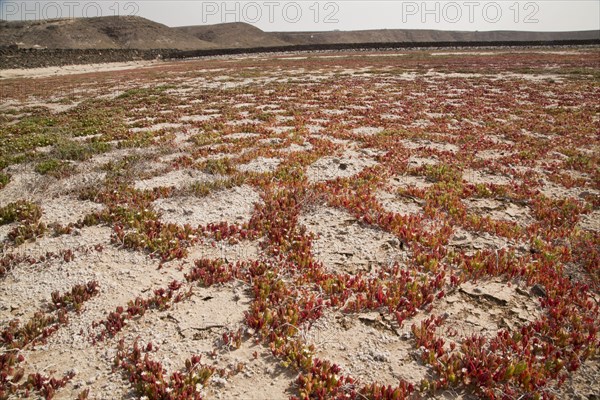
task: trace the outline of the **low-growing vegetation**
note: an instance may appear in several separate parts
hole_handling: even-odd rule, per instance
[[[11,101],[0,124],[0,330],[0,399],[19,397],[188,399],[215,398],[366,399],[379,400],[451,397],[496,399],[593,397],[599,379],[600,221],[597,48],[580,47],[557,52],[541,48],[526,52],[498,50],[478,53],[437,56],[431,52],[353,54],[251,57],[155,64],[141,75],[135,70],[36,79],[0,81],[0,88]],[[57,108],[54,93],[69,93],[69,101]],[[20,95],[24,90],[39,98],[34,105]],[[75,370],[60,367],[81,359]]]

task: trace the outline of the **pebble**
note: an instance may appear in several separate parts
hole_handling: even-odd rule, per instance
[[[531,291],[533,294],[539,297],[546,297],[547,295],[545,288],[542,285],[538,284],[534,284],[536,285],[532,286]]]

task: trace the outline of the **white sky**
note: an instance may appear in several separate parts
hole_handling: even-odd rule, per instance
[[[266,31],[347,30],[376,29],[428,29],[480,31],[489,30],[563,31],[572,30],[600,30],[600,0],[540,0],[536,1],[504,0],[489,1],[485,0],[413,0],[363,1],[346,0],[332,1],[309,0],[283,1],[274,0],[238,1],[147,0],[137,1],[98,0],[94,1],[38,1],[24,0],[18,1],[0,0],[0,19],[15,20],[24,20],[89,16],[128,15],[138,15],[171,26],[199,25],[238,21],[250,23]]]

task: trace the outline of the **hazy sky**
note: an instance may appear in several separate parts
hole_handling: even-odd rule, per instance
[[[0,19],[21,20],[79,17],[83,16],[138,15],[171,26],[198,25],[240,21],[250,23],[266,31],[301,31],[305,30],[404,29],[483,30],[518,30],[541,31],[600,30],[600,0],[543,0],[533,1],[499,0],[494,1],[458,0],[433,0],[359,1],[349,0],[331,1],[303,0],[291,1],[260,0],[254,1],[216,1],[154,0],[130,1],[100,0],[92,1],[18,1],[0,0]]]

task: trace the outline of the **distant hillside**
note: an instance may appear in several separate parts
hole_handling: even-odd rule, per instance
[[[57,49],[150,49],[164,48],[186,50],[214,48],[213,44],[201,40],[192,35],[140,17],[128,16],[105,17],[72,19],[62,19],[35,21],[0,21],[0,44],[5,46],[15,44],[25,48],[42,47]]]
[[[472,42],[551,41],[600,39],[600,31],[564,32],[525,32],[509,31],[473,32],[422,30],[389,30],[341,31],[319,32],[267,32],[246,23],[229,23],[202,26],[170,27],[140,17],[126,16],[46,20],[38,21],[0,21],[0,46],[17,45],[22,48],[30,48],[39,47],[53,49],[136,49],[140,50],[163,49],[185,50],[236,49],[271,47],[276,48],[297,45],[317,45],[393,43],[417,43],[426,42],[437,43]]]
[[[600,31],[558,32],[540,32],[506,31],[472,32],[428,30],[408,30],[385,29],[381,30],[347,31],[317,32],[272,32],[273,36],[283,41],[296,45],[319,44],[364,43],[389,43],[416,42],[470,42],[475,41],[479,42],[508,41],[544,41],[600,39]]]
[[[228,48],[243,48],[284,46],[292,44],[278,38],[274,34],[266,32],[249,24],[248,23],[227,23],[212,25],[205,25],[178,27],[173,29],[192,35],[198,39],[212,43],[219,47]]]

